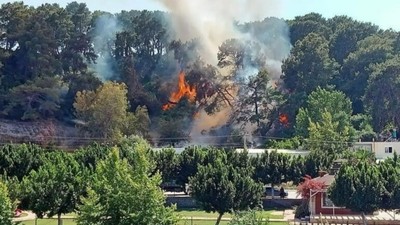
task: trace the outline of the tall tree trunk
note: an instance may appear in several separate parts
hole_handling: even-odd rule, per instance
[[[256,121],[257,119],[256,123],[257,121],[257,129],[261,128],[260,127],[259,111],[258,106],[258,97],[257,88],[255,91],[255,97],[254,101],[255,107]]]
[[[62,225],[61,213],[58,213],[58,225]]]
[[[219,225],[220,222],[222,218],[223,214],[224,213],[219,213],[219,216],[218,217],[215,225]]]

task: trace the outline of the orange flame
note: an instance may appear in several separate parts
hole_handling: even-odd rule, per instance
[[[180,101],[182,97],[186,96],[187,97],[189,101],[194,102],[197,94],[196,91],[195,87],[190,87],[185,80],[185,74],[182,70],[179,74],[178,85],[177,91],[172,93],[167,104],[162,105],[162,110],[166,111],[172,108]]]
[[[279,122],[284,125],[288,125],[289,121],[287,114],[280,114],[279,117]]]

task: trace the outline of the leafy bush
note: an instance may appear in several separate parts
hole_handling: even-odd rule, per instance
[[[247,211],[242,211],[236,212],[235,211],[234,216],[232,219],[228,224],[229,225],[268,225],[269,223],[268,219],[266,220],[264,220],[261,216],[257,216],[256,212],[258,212],[255,210],[251,210]]]
[[[303,201],[302,204],[297,207],[296,206],[295,213],[295,218],[303,218],[307,216],[310,216],[309,205],[308,201]]]
[[[300,138],[298,137],[293,137],[293,138],[282,140],[273,140],[266,144],[268,148],[281,149],[299,149],[302,144]]]

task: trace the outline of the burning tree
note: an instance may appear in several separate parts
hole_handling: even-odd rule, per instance
[[[191,103],[195,102],[197,93],[196,92],[196,88],[193,86],[191,86],[186,82],[185,77],[185,73],[186,72],[182,71],[179,73],[178,86],[177,90],[170,95],[168,103],[164,104],[162,108],[165,111],[170,109],[174,107],[183,97],[187,97],[187,98]]]

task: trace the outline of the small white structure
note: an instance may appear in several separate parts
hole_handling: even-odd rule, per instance
[[[249,155],[252,156],[260,155],[264,153],[266,151],[269,153],[276,151],[277,153],[284,154],[292,155],[296,156],[300,155],[301,156],[305,156],[309,154],[309,151],[303,150],[299,150],[281,149],[260,149],[248,148],[247,150]],[[244,149],[240,148],[238,148],[234,150],[239,153],[244,151]]]
[[[358,142],[354,143],[353,148],[355,150],[362,149],[370,151],[374,153],[377,160],[383,160],[390,157],[393,157],[395,151],[399,156],[400,154],[400,142],[396,141],[392,141],[394,142]]]
[[[265,151],[269,151],[267,152],[270,153],[273,151],[277,151],[278,153],[291,155],[298,156],[298,155],[305,156],[309,154],[309,151],[302,150],[298,150],[280,149],[262,149],[248,148],[247,150],[249,155],[251,156],[255,156],[263,154]],[[184,148],[171,148],[174,149],[176,153],[180,154],[181,153],[186,149]],[[244,149],[242,148],[236,148],[235,151],[239,153],[244,151]],[[165,148],[153,148],[153,150],[158,151],[160,151]],[[167,147],[164,149],[168,149]]]

